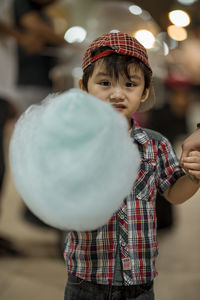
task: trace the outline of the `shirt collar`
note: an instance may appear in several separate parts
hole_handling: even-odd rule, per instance
[[[132,120],[132,126],[131,137],[135,139],[134,140],[138,142],[139,144],[146,145],[150,142],[149,138],[146,132],[139,126],[138,122],[133,119]]]

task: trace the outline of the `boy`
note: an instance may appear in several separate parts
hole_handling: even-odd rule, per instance
[[[154,299],[153,280],[157,273],[155,266],[157,252],[155,199],[157,191],[163,194],[167,200],[175,204],[182,203],[191,197],[199,189],[200,167],[200,153],[196,151],[191,153],[184,166],[193,177],[188,176],[179,166],[177,158],[168,140],[160,134],[140,127],[132,118],[134,112],[149,109],[153,104],[153,97],[149,98],[151,86],[152,71],[148,61],[147,53],[143,46],[134,38],[122,33],[110,33],[97,38],[89,47],[83,59],[83,76],[79,83],[80,88],[104,101],[108,102],[118,111],[126,117],[130,127],[129,133],[138,146],[141,156],[141,163],[137,179],[130,194],[123,202],[121,207],[112,217],[106,225],[92,232],[69,232],[66,241],[65,256],[68,273],[68,282],[65,292],[65,300],[79,300],[130,299]]]

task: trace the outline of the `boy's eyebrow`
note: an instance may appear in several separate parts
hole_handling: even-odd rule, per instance
[[[108,73],[100,71],[100,73],[99,71],[96,75],[96,77],[102,77],[100,76],[105,77],[103,76],[108,77],[112,76]],[[134,80],[140,80],[143,78],[139,75],[135,74],[131,75],[128,77],[132,80],[136,79]]]
[[[95,75],[98,77],[103,76],[111,76],[107,73],[103,72],[99,72]]]
[[[143,78],[139,75],[135,74],[133,75],[131,75],[129,76],[131,80],[133,79],[140,80]]]

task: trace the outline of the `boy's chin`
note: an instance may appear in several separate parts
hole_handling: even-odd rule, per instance
[[[126,112],[124,108],[119,108],[113,107],[114,109],[115,110],[125,116],[126,116]]]
[[[124,108],[120,108],[114,107],[115,110],[122,113],[124,112]]]

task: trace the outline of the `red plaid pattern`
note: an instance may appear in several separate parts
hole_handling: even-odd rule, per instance
[[[152,131],[144,130],[135,122],[132,132],[132,136],[137,144],[141,155],[141,163],[137,179],[134,185],[131,193],[123,202],[121,207],[112,217],[106,225],[96,230],[89,232],[69,232],[67,235],[65,253],[66,264],[68,272],[87,281],[92,281],[101,284],[112,284],[114,279],[115,271],[117,244],[119,243],[120,255],[122,262],[123,269],[122,271],[125,285],[135,285],[150,282],[157,274],[155,266],[155,262],[158,251],[157,250],[156,216],[155,205],[156,194],[158,190],[161,194],[180,177],[184,175],[183,171],[179,166],[178,160],[171,145],[167,139],[160,134]]]
[[[89,46],[83,58],[83,66],[82,64],[83,71],[90,65],[94,62],[100,58],[107,56],[114,52],[122,55],[126,55],[135,57],[141,60],[149,69],[152,74],[152,70],[149,64],[146,50],[135,38],[130,36],[127,34],[119,32],[115,33],[108,33],[101,36],[93,41]],[[110,52],[106,50],[106,51],[101,53],[101,55],[92,56],[92,52],[100,47],[106,47],[104,46],[110,47],[110,48],[115,51]]]

